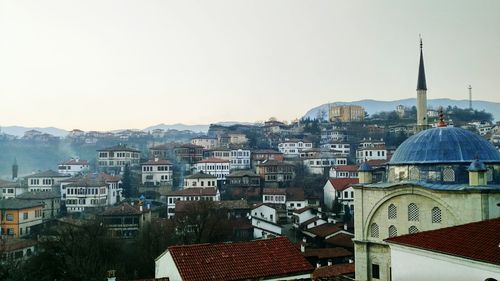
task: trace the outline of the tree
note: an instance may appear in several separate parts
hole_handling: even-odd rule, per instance
[[[132,184],[132,177],[130,168],[128,164],[126,164],[124,168],[124,170],[122,178],[122,182],[123,196],[126,198],[130,198],[138,194],[135,193],[137,192],[134,192]]]
[[[338,196],[336,196],[333,201],[332,207],[332,211],[333,213],[338,215],[342,210],[342,204],[339,202],[338,197]]]

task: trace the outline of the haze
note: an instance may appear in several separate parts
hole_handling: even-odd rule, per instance
[[[473,84],[474,99],[500,102],[500,1],[298,1],[292,0],[270,1],[188,1],[88,1],[0,1],[0,125],[54,126],[66,129],[107,130],[122,128],[141,128],[160,123],[206,124],[219,121],[258,121],[274,116],[279,119],[290,120],[301,116],[310,108],[331,101],[350,101],[364,99],[392,100],[415,97],[418,57],[418,33],[423,36],[429,98],[467,99],[468,95],[466,85]]]

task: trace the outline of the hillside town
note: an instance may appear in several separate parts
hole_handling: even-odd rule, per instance
[[[2,140],[36,143],[66,142],[76,146],[96,147],[91,158],[82,158],[78,155],[50,164],[53,168],[20,175],[21,161],[13,160],[10,177],[0,180],[1,241],[0,280],[14,280],[14,274],[29,274],[36,270],[53,279],[66,280],[175,280],[433,280],[432,271],[440,271],[441,280],[497,280],[500,275],[500,254],[498,246],[500,229],[500,124],[488,119],[474,119],[475,110],[454,108],[427,109],[427,89],[421,44],[417,89],[417,105],[412,108],[401,107],[369,117],[359,105],[333,105],[318,118],[282,122],[272,118],[260,124],[211,125],[206,134],[163,130],[107,132],[72,130],[64,140],[35,130],[27,131],[21,139],[2,134]],[[458,112],[469,112],[470,120],[454,119]],[[50,255],[59,255],[64,271],[49,263],[59,263]]]

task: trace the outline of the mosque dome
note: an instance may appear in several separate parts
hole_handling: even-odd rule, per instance
[[[482,137],[474,133],[464,129],[455,127],[438,127],[426,130],[412,136],[402,143],[397,149],[390,160],[389,165],[436,164],[451,164],[470,163],[476,159],[480,159],[485,164],[500,164],[500,154],[491,143]]]

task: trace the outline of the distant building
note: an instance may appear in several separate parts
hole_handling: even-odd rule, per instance
[[[174,156],[176,160],[178,162],[190,165],[202,160],[203,156],[203,146],[196,145],[190,144],[180,144],[174,146],[173,149]]]
[[[358,178],[358,170],[359,166],[357,165],[340,165],[338,166],[334,166],[330,168],[329,177],[332,178]]]
[[[233,170],[249,169],[251,166],[251,151],[248,149],[231,149],[230,154],[230,169]]]
[[[263,150],[253,150],[251,153],[251,157],[252,167],[256,167],[256,166],[264,161],[269,160],[282,161],[284,160],[284,156],[281,152],[274,150],[269,149],[265,149]]]
[[[357,178],[330,178],[326,183],[323,188],[324,196],[324,205],[331,210],[333,206],[334,201],[337,200],[340,205],[347,206],[353,213],[354,209],[354,190],[351,186],[360,182]],[[344,213],[344,208],[339,211]]]
[[[25,177],[28,187],[28,191],[33,192],[37,192],[56,191],[58,190],[59,182],[60,182],[71,177],[69,176],[71,175],[63,174],[50,170],[37,173]]]
[[[285,205],[283,204],[262,203],[255,205],[251,211],[251,215],[252,225],[254,229],[254,239],[268,238],[277,236],[281,236],[283,233],[283,229],[282,225],[287,223],[287,218]]]
[[[325,149],[329,149],[330,151],[335,152],[346,155],[350,155],[350,145],[349,143],[335,142],[329,142],[331,143],[326,143],[321,145],[321,148]]]
[[[169,192],[166,197],[167,199],[167,218],[173,218],[176,213],[176,201],[220,201],[220,192],[216,186],[210,185],[212,186],[198,187],[191,187],[180,190]]]
[[[173,172],[172,168],[173,166],[171,162],[164,159],[155,158],[142,163],[141,164],[141,174],[142,184],[147,186],[168,185],[172,185],[172,176]]]
[[[388,154],[387,149],[384,142],[368,142],[366,141],[361,143],[356,151],[356,163],[362,163],[366,161],[373,160],[387,160],[388,158]]]
[[[303,150],[313,148],[313,146],[312,142],[305,141],[294,139],[286,139],[286,140],[278,144],[278,148],[281,153],[286,157],[298,157]]]
[[[0,179],[0,198],[3,199],[14,198],[23,193],[27,191],[27,188],[23,188],[18,182],[11,181],[7,181]]]
[[[330,108],[329,118],[331,122],[359,122],[364,120],[365,115],[365,111],[362,106],[354,105],[335,105]]]
[[[111,237],[116,238],[136,238],[141,228],[145,225],[151,222],[151,209],[141,205],[137,206],[133,206],[127,202],[120,205],[111,207],[99,214]]]
[[[226,186],[229,187],[260,187],[261,185],[261,180],[260,176],[256,174],[251,170],[238,170],[232,172],[228,175],[226,177]]]
[[[98,165],[100,169],[116,169],[121,170],[127,165],[131,166],[135,166],[139,165],[140,161],[140,151],[136,149],[129,147],[125,145],[116,145],[114,146],[97,150],[98,154],[97,155]]]
[[[208,158],[200,161],[195,164],[194,166],[197,172],[203,172],[204,174],[208,174],[216,177],[218,179],[217,180],[221,181],[225,180],[230,171],[230,164],[228,160],[225,160],[217,158]]]
[[[61,210],[61,196],[59,192],[49,191],[43,192],[26,192],[16,197],[17,199],[35,203],[42,203],[43,207],[42,220],[45,221],[54,219],[60,216]]]
[[[23,239],[2,239],[0,246],[0,259],[4,262],[11,263],[15,263],[24,261],[28,259],[35,254],[36,250],[37,241],[33,240]]]
[[[42,224],[43,210],[43,203],[16,199],[12,198],[13,199],[4,199],[0,200],[0,211],[2,215],[0,219],[1,235],[5,235],[9,237],[18,238],[30,235],[34,227]]]
[[[333,142],[341,142],[346,140],[347,139],[347,135],[345,131],[345,130],[340,129],[336,128],[333,128],[329,129],[325,128],[321,130],[320,141],[323,144]]]
[[[218,146],[218,142],[217,138],[213,137],[205,136],[199,136],[191,139],[191,144],[194,145],[201,146],[205,149],[212,149]]]
[[[192,175],[186,176],[184,179],[184,189],[188,188],[207,187],[216,187],[217,185],[217,177],[213,176],[213,175],[202,172],[199,172]]]
[[[89,175],[69,179],[61,182],[61,197],[65,204],[66,208],[69,213],[76,212],[83,212],[92,209],[103,208],[107,206],[113,205],[123,199],[121,183],[121,178],[118,176],[114,176],[103,173],[99,174],[87,174]]]
[[[80,158],[74,158],[76,159],[71,159],[63,162],[58,165],[58,172],[61,174],[67,174],[73,176],[80,173],[88,172],[89,168],[89,164],[88,161],[79,159]]]
[[[261,163],[256,166],[256,173],[262,177],[265,184],[269,186],[277,186],[281,184],[285,184],[289,183],[294,179],[295,175],[295,169],[294,165],[287,162],[281,161],[272,160],[268,160]]]

